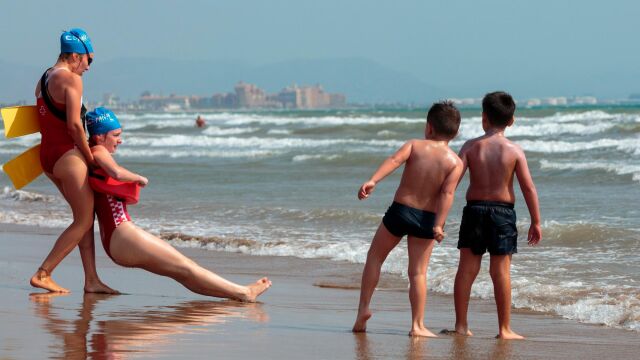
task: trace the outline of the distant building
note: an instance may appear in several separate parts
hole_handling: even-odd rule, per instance
[[[237,106],[241,108],[253,108],[262,107],[266,105],[266,93],[255,85],[251,84],[245,83],[241,81],[235,87],[235,93],[237,97]]]
[[[527,100],[525,104],[528,107],[540,106],[542,103],[541,99],[533,98],[528,100]]]
[[[238,107],[238,97],[233,93],[223,93],[221,94],[214,94],[211,99],[211,103],[213,108],[234,108]]]
[[[118,106],[120,101],[119,97],[112,93],[105,93],[103,96],[103,105],[107,107],[114,108]]]
[[[301,98],[300,89],[295,85],[284,88],[278,94],[274,95],[276,101],[280,102],[284,108],[296,109],[301,107]]]
[[[464,98],[460,99],[455,98],[451,99],[450,99],[455,105],[462,106],[470,106],[474,105],[481,104],[482,100],[483,99],[469,98]]]
[[[186,96],[179,96],[172,94],[168,97],[160,95],[151,94],[147,92],[148,93],[143,93],[138,102],[140,108],[146,110],[163,110],[170,111],[183,110],[187,110],[191,108],[191,102],[190,97]]]
[[[583,96],[579,97],[576,97],[571,100],[572,104],[579,105],[594,105],[598,103],[598,101],[596,97],[590,96]]]
[[[276,95],[276,99],[286,108],[305,109],[316,109],[321,108],[344,107],[346,104],[346,97],[342,94],[332,94],[325,92],[323,88],[318,84],[314,86],[304,86],[300,87],[294,84],[283,89]]]
[[[138,108],[142,110],[165,111],[173,111],[195,109],[231,109],[240,108],[244,109],[269,108],[304,109],[338,108],[346,106],[346,96],[338,93],[327,93],[319,84],[312,86],[303,86],[291,85],[274,94],[267,94],[264,90],[253,84],[242,82],[236,83],[233,93],[218,93],[209,97],[187,96],[180,96],[173,94],[168,97],[145,92],[139,97]]]
[[[549,97],[551,98],[546,98],[542,100],[542,104],[544,105],[555,106],[563,106],[568,104],[567,98],[565,97]]]

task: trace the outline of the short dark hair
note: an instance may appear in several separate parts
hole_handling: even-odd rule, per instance
[[[483,113],[485,113],[490,124],[501,127],[506,127],[512,119],[516,109],[516,105],[511,95],[502,91],[497,91],[486,94],[483,99],[482,104]]]
[[[452,101],[447,100],[434,103],[429,110],[427,116],[427,123],[431,125],[436,134],[451,139],[457,135],[461,120],[461,114]]]

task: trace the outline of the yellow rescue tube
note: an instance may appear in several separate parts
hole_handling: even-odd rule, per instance
[[[37,108],[34,104],[29,106],[21,106],[9,107],[0,109],[1,114],[4,122],[5,134],[6,138],[12,138],[26,135],[38,132],[40,131]]]
[[[20,189],[38,177],[43,171],[43,170],[40,164],[40,144],[37,144],[23,153],[4,164],[2,168],[3,170],[8,176],[16,189]]]

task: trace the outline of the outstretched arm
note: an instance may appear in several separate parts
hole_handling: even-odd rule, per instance
[[[132,172],[118,165],[111,155],[103,146],[97,145],[92,148],[93,155],[98,165],[111,177],[119,181],[127,181],[136,182],[142,186],[144,186],[148,183],[148,179],[138,174]]]
[[[537,192],[530,173],[524,152],[521,149],[516,164],[515,172],[522,192],[530,214],[531,219],[531,223],[528,235],[528,241],[529,245],[537,245],[542,238],[541,221]]]
[[[454,198],[454,194],[464,169],[462,160],[456,159],[455,167],[450,171],[442,185],[436,207],[436,217],[433,231],[435,240],[439,242],[443,241],[444,235],[443,229],[449,211],[452,205]]]
[[[368,198],[373,191],[378,182],[379,182],[407,161],[411,153],[412,147],[412,141],[408,141],[394,154],[386,159],[374,173],[369,180],[360,187],[358,194],[358,198],[361,200]]]

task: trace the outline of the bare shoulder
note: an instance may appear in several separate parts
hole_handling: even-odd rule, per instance
[[[452,168],[455,168],[463,166],[463,162],[461,158],[451,149],[449,148],[447,152],[445,154],[445,158]]]
[[[66,86],[70,86],[76,88],[82,88],[82,78],[81,76],[70,71],[60,71],[60,70],[53,73],[51,77],[57,82]]]
[[[503,145],[507,151],[513,152],[515,154],[519,157],[524,156],[524,152],[521,146],[514,142],[506,138],[504,138],[504,143]]]
[[[461,148],[460,152],[460,155],[463,155],[475,146],[479,141],[482,137],[478,137],[478,138],[471,139],[466,141]]]
[[[92,153],[94,156],[99,155],[97,156],[102,156],[105,154],[110,155],[106,148],[104,146],[100,145],[95,145],[90,148],[90,149]]]

